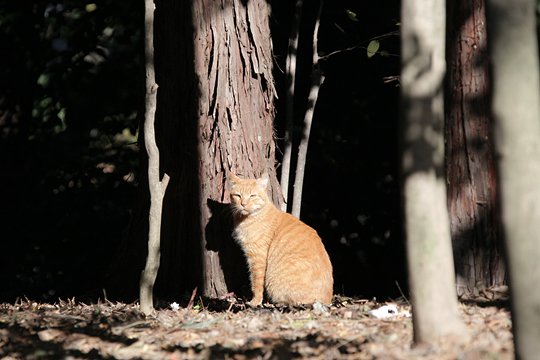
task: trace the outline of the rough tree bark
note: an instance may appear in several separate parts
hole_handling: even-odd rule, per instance
[[[403,0],[401,18],[402,26],[402,123],[402,159],[404,210],[410,293],[413,310],[414,339],[416,343],[424,342],[432,343],[449,336],[459,340],[466,334],[459,316],[456,292],[448,214],[446,206],[446,190],[443,176],[444,156],[443,129],[444,112],[443,95],[443,82],[445,71],[445,1],[421,0]]]
[[[227,292],[218,251],[212,242],[218,239],[208,239],[206,228],[211,216],[207,201],[226,202],[225,177],[230,170],[245,176],[259,176],[266,170],[271,176],[274,201],[278,202],[281,197],[274,169],[274,153],[273,124],[275,90],[272,72],[272,47],[269,26],[270,7],[265,0],[254,0],[246,2],[239,0],[225,0],[221,1],[198,0],[193,1],[195,72],[199,82],[200,97],[197,106],[199,110],[199,166],[201,222],[204,284],[204,294],[208,296],[220,296]]]
[[[514,339],[518,359],[537,359],[540,352],[540,271],[540,187],[538,183],[540,176],[540,81],[536,22],[535,1],[529,0],[488,0],[488,28],[493,71],[493,103],[492,107],[495,120],[495,138],[501,187],[501,213],[508,257]]]
[[[445,128],[446,148],[446,172],[448,199],[448,205],[456,271],[458,295],[467,298],[476,297],[483,289],[504,285],[506,274],[502,252],[502,240],[500,224],[497,185],[490,105],[489,82],[489,66],[487,47],[485,4],[484,0],[461,0],[449,2],[447,47],[448,65],[448,86]]]

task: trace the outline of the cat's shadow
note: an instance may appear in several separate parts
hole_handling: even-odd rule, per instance
[[[239,296],[249,296],[250,294],[248,269],[244,255],[240,247],[232,237],[233,225],[233,221],[230,204],[221,203],[211,199],[207,199],[207,205],[210,211],[210,217],[207,225],[205,229],[206,245],[206,250],[216,251],[219,255],[220,263],[224,274],[225,280],[228,290],[233,292]]]

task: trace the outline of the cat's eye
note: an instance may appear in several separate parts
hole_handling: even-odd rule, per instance
[[[250,197],[251,198],[257,197],[257,194],[251,194]]]
[[[240,195],[241,194],[236,193],[233,193],[232,192],[231,197],[238,197],[239,199]]]

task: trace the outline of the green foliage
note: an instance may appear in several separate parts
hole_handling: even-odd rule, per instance
[[[357,22],[359,21],[356,13],[348,9],[345,10],[345,11],[349,19],[353,21]]]
[[[380,46],[380,42],[377,40],[373,40],[369,42],[367,49],[367,57],[370,58],[374,56],[377,52],[378,51]]]

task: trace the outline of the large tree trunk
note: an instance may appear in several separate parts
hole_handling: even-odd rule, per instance
[[[540,115],[540,82],[536,23],[535,0],[488,0],[488,26],[493,72],[493,112],[495,119],[495,136],[501,187],[501,196],[502,218],[508,256],[514,337],[518,359],[538,359],[540,352],[540,263]]]
[[[446,204],[446,192],[443,171],[444,154],[443,131],[444,110],[443,105],[443,83],[445,71],[444,45],[445,41],[445,14],[444,1],[422,0],[404,0],[402,4],[402,83],[403,149],[402,162],[406,236],[410,292],[413,309],[414,338],[416,343],[423,342],[432,343],[448,336],[459,338],[464,336],[464,327],[459,316],[456,292],[448,214]]]
[[[212,297],[221,296],[232,290],[237,291],[242,287],[249,289],[247,270],[241,251],[232,239],[225,203],[229,201],[225,186],[225,178],[230,170],[245,176],[259,176],[264,170],[270,174],[272,198],[277,204],[282,197],[274,171],[275,153],[273,134],[274,98],[275,94],[272,72],[272,48],[269,33],[269,6],[265,0],[242,1],[238,0],[211,1],[207,0],[182,1],[156,0],[156,75],[159,88],[156,121],[157,142],[161,152],[161,170],[171,176],[164,203],[161,244],[161,264],[156,285],[156,293],[178,295],[201,285],[203,294]],[[146,240],[148,207],[147,178],[143,177],[141,183],[142,192],[130,231],[131,238],[128,247],[135,258],[128,271],[140,271],[146,251],[143,245]],[[143,175],[148,164],[143,164]]]
[[[274,169],[274,154],[273,123],[275,90],[272,72],[272,49],[269,25],[270,8],[266,1],[258,0],[245,2],[238,0],[211,1],[207,0],[193,1],[193,13],[195,36],[195,73],[198,79],[200,96],[197,106],[199,110],[199,165],[201,224],[204,281],[203,288],[206,296],[222,296],[227,290],[218,250],[227,244],[223,244],[221,235],[211,233],[206,229],[211,216],[210,209],[207,205],[209,201],[222,202],[227,201],[224,184],[227,173],[232,170],[245,176],[260,176],[263,171],[267,171],[273,180],[274,198],[278,199],[277,184]]]
[[[477,296],[479,291],[494,286],[504,285],[506,274],[502,252],[502,243],[500,226],[494,151],[491,129],[492,125],[489,103],[489,64],[487,54],[486,20],[484,0],[461,0],[449,2],[448,27],[448,62],[449,66],[447,104],[445,128],[446,140],[446,173],[451,232],[454,250],[458,295],[468,298]]]

